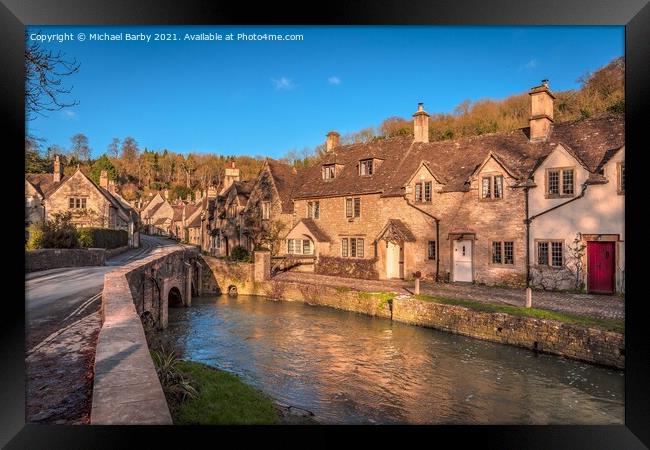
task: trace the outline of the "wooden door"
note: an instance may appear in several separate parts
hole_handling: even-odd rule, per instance
[[[615,242],[587,242],[588,290],[591,293],[597,293],[610,294],[614,292],[615,266]]]

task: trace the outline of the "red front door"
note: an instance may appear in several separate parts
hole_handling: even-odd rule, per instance
[[[614,293],[615,246],[615,242],[587,242],[588,272],[588,291],[591,293]]]

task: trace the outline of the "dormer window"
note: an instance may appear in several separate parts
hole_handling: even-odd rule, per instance
[[[359,166],[359,174],[362,176],[369,176],[373,174],[373,159],[368,159],[364,160],[361,160]]]
[[[432,198],[432,184],[431,180],[426,182],[419,182],[415,184],[415,202],[431,202]]]
[[[322,176],[323,180],[327,180],[334,179],[336,170],[335,169],[335,164],[330,164],[326,165],[323,165],[322,170]]]
[[[575,185],[574,168],[553,168],[551,169],[547,169],[546,174],[546,197],[549,198],[570,197],[574,196],[575,190]]]
[[[488,175],[481,177],[481,199],[499,199],[503,198],[503,175]]]

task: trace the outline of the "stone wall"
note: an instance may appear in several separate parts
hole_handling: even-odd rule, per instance
[[[201,255],[201,261],[203,266],[202,275],[202,284],[204,293],[220,294],[227,294],[230,286],[234,286],[239,294],[244,294],[255,295],[260,288],[254,281],[254,263],[249,263],[237,262],[209,256]]]
[[[98,339],[95,360],[95,369],[91,419],[91,424],[114,425],[171,425],[172,421],[167,402],[150,355],[149,350],[140,316],[138,304],[143,304],[133,295],[147,291],[143,288],[145,279],[142,275],[153,266],[165,268],[167,260],[177,263],[185,254],[185,250],[174,247],[169,247],[156,254],[123,266],[105,275],[101,308],[102,326]]]
[[[437,329],[499,343],[512,345],[592,363],[624,369],[624,334],[567,324],[557,321],[516,316],[507,314],[476,311],[464,307],[417,300],[407,295],[401,295],[389,301],[382,299],[381,293],[369,293],[319,284],[288,282],[273,279],[263,282],[254,282],[254,265],[249,263],[234,263],[203,256],[203,272],[204,292],[220,294],[228,292],[229,286],[235,286],[239,294],[264,296],[276,300],[305,302],[311,305],[325,306],[393,320],[409,324]]]
[[[30,250],[25,252],[25,272],[31,272],[56,268],[67,267],[102,266],[105,264],[106,254],[105,249],[40,249],[38,250]]]
[[[123,253],[129,249],[131,247],[128,245],[126,246],[119,247],[112,249],[107,249],[106,252],[106,259],[108,259],[116,256]]]
[[[461,306],[439,304],[406,297],[395,299],[393,303],[393,320],[410,324],[432,328],[473,337],[494,342],[508,344],[588,362],[624,369],[624,334],[597,329],[581,327],[551,320],[523,317],[506,314],[475,311]]]

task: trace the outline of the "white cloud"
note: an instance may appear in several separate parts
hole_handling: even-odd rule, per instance
[[[341,83],[341,79],[336,76],[332,76],[328,78],[328,83],[331,85],[338,85]]]
[[[77,118],[77,114],[73,111],[68,109],[64,110],[62,110],[62,115],[67,119],[75,119]]]
[[[530,70],[538,66],[538,60],[536,59],[532,59],[526,63],[523,67],[524,69],[529,70]]]
[[[282,77],[278,79],[273,79],[271,80],[274,85],[276,90],[290,90],[294,88],[295,87],[295,83],[290,79],[285,77]]]

